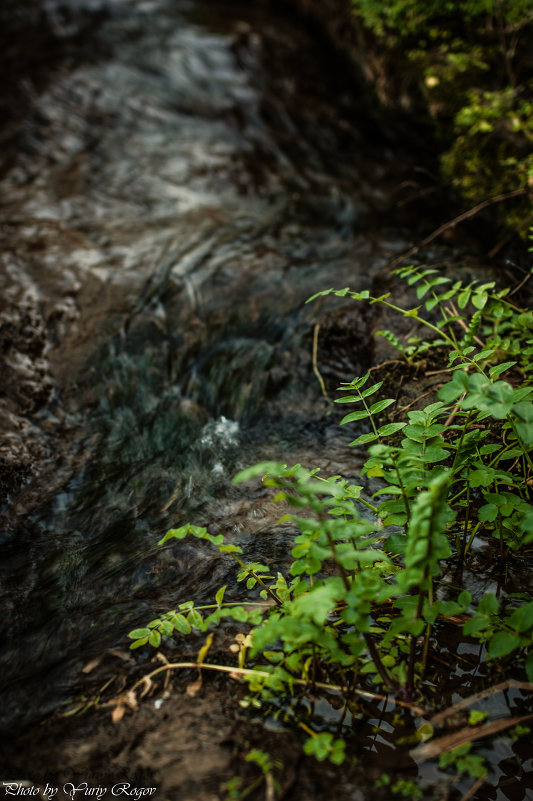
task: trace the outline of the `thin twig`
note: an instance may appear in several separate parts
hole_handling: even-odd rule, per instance
[[[146,678],[150,679],[161,672],[180,669],[195,669],[212,670],[226,673],[237,676],[256,676],[268,678],[272,676],[271,672],[255,670],[250,668],[241,668],[229,666],[194,662],[184,662],[180,663],[168,663],[156,669],[135,683],[129,692],[133,692],[144,683]],[[425,711],[414,704],[384,695],[367,691],[319,682],[315,682],[314,687],[324,690],[345,693],[349,691],[360,697],[368,700],[391,701],[395,704],[409,709],[418,716],[425,716]],[[291,679],[292,682],[301,686],[309,686],[309,682],[302,679]]]
[[[378,370],[385,366],[396,364],[406,364],[405,360],[396,359],[388,360],[375,365],[368,370],[369,374],[376,370]]]
[[[425,373],[426,377],[428,376],[432,376],[451,372],[450,368],[444,368],[437,370],[433,371],[429,371]]]
[[[456,321],[467,333],[468,331],[468,327],[465,322],[463,318],[460,316],[458,310],[451,300],[448,307],[445,307],[445,311],[451,316],[459,317]],[[476,335],[472,338],[483,348],[485,347],[485,343],[479,338]]]
[[[489,251],[488,256],[489,259],[493,259],[500,250],[513,238],[514,234],[513,232],[508,234],[501,240]]]
[[[519,291],[530,278],[532,273],[528,273],[511,292],[508,293],[507,298]]]
[[[453,409],[450,415],[444,424],[447,428],[451,425],[456,416],[460,409],[460,404],[466,396],[466,390],[461,396],[458,403]]]
[[[476,793],[485,782],[489,774],[486,773],[477,779],[470,789],[463,795],[460,801],[470,801],[470,799],[474,797]]]
[[[419,765],[444,753],[467,743],[500,733],[511,727],[518,725],[533,718],[533,713],[524,715],[495,720],[487,724],[476,727],[467,726],[462,729],[419,746],[409,753],[412,758]]]
[[[463,699],[452,706],[442,711],[430,719],[430,724],[434,726],[457,713],[457,712],[469,707],[473,704],[500,692],[504,692],[509,689],[513,689],[522,690],[528,692],[533,692],[533,683],[519,681],[511,679],[492,686]]]
[[[398,408],[397,412],[403,412],[409,409],[414,405],[420,402],[424,398],[429,395],[430,395],[435,391],[435,387],[433,387],[427,391],[408,404],[404,406]],[[428,372],[426,375],[430,375]]]
[[[390,677],[385,666],[380,658],[379,654],[371,637],[369,634],[365,633],[364,638],[372,660],[373,661],[377,671],[385,685],[392,693],[397,689],[398,689]]]
[[[490,205],[527,194],[529,190],[525,188],[522,188],[490,198],[480,203],[446,223],[443,224],[418,244],[405,253],[397,257],[389,263],[389,267],[392,267],[404,260],[409,258],[420,249],[426,246],[448,230],[455,227],[458,224],[474,216],[482,210]]]
[[[314,328],[313,337],[312,364],[314,373],[318,380],[323,395],[329,404],[333,404],[326,390],[325,384],[318,368],[317,361],[318,339],[318,335],[320,328],[320,324],[316,323]]]

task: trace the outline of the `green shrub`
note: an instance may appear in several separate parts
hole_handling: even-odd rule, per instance
[[[342,425],[365,424],[368,429],[350,444],[370,446],[362,474],[379,479],[382,486],[367,499],[362,486],[352,484],[340,476],[320,477],[317,470],[268,462],[243,470],[234,481],[243,482],[263,475],[263,480],[292,511],[280,519],[291,523],[290,567],[242,561],[242,548],[191,524],[168,531],[160,544],[190,536],[209,541],[238,565],[236,581],[245,583],[250,600],[245,603],[226,603],[224,586],[217,592],[214,605],[187,601],[131,633],[132,649],[147,644],[158,647],[166,636],[210,629],[228,618],[242,623],[245,631],[237,636],[237,669],[247,679],[250,693],[244,704],[256,708],[289,699],[298,692],[336,690],[349,701],[366,691],[369,679],[409,706],[422,693],[429,654],[439,646],[432,631],[438,619],[467,613],[464,635],[487,642],[489,659],[522,663],[529,680],[533,681],[533,601],[524,596],[501,603],[489,593],[475,606],[469,591],[458,591],[456,600],[440,601],[434,591],[446,559],[467,559],[475,535],[496,539],[502,557],[508,557],[533,543],[533,505],[529,502],[533,471],[533,395],[531,361],[533,350],[533,317],[508,301],[508,291],[495,292],[493,283],[462,285],[438,274],[436,270],[409,267],[397,272],[414,287],[421,306],[405,310],[391,302],[389,294],[377,297],[347,289],[320,292],[384,305],[429,331],[428,339],[417,342],[418,352],[438,349],[448,353],[449,380],[442,386],[435,401],[395,422],[383,421],[383,414],[395,400],[378,397],[384,382],[371,383],[369,373],[341,386],[338,402],[357,406],[343,418]],[[310,736],[305,752],[339,764],[345,759],[345,741],[299,723]],[[472,771],[475,760],[461,751],[459,769]],[[210,639],[198,660],[203,665]],[[417,359],[417,351],[410,349],[409,360]]]
[[[429,2],[418,0],[396,0],[386,3],[381,0],[352,0],[353,13],[385,49],[381,56],[394,62],[395,74],[402,72],[412,87],[424,97],[427,109],[436,126],[436,135],[442,147],[442,165],[444,174],[466,199],[476,204],[503,194],[522,190],[523,196],[499,208],[501,220],[525,238],[532,221],[530,198],[527,193],[533,174],[533,104],[528,101],[533,78],[529,54],[533,45],[533,9],[529,0],[453,0]]]

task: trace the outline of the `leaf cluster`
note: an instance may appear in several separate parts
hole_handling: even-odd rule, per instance
[[[148,644],[157,648],[164,638],[196,630],[205,631],[228,618],[241,622],[246,631],[232,648],[249,685],[248,706],[276,705],[304,690],[336,689],[348,700],[370,681],[409,701],[422,691],[430,650],[438,647],[433,631],[439,619],[465,614],[464,635],[487,643],[488,659],[506,660],[513,655],[533,682],[533,602],[526,597],[504,605],[489,593],[474,607],[469,591],[459,592],[455,600],[439,600],[434,588],[448,559],[467,560],[474,536],[496,539],[502,557],[507,558],[533,543],[533,507],[529,493],[533,478],[533,404],[531,380],[532,316],[510,303],[506,292],[496,292],[492,283],[455,283],[435,270],[409,267],[398,272],[414,288],[421,305],[411,310],[395,306],[388,294],[373,298],[368,291],[328,290],[321,293],[381,304],[414,321],[429,334],[422,346],[447,348],[449,378],[438,391],[438,399],[421,409],[409,410],[401,421],[382,421],[395,400],[381,397],[382,381],[371,383],[369,373],[342,385],[339,403],[356,405],[341,422],[360,431],[351,444],[369,449],[361,474],[378,479],[380,487],[368,498],[363,488],[339,476],[323,477],[315,470],[268,461],[245,469],[235,477],[235,483],[261,478],[274,492],[274,500],[288,505],[291,511],[279,519],[292,523],[291,562],[288,572],[260,562],[245,562],[240,547],[191,524],[168,531],[159,544],[191,536],[205,540],[237,564],[236,582],[245,587],[248,600],[244,603],[227,602],[224,586],[216,593],[215,602],[200,606],[189,600],[130,634],[133,648]],[[308,729],[307,753],[339,764],[344,758],[344,742],[330,733]],[[478,759],[464,752],[455,755],[459,771],[481,771]]]
[[[533,41],[533,13],[530,0],[454,0],[423,2],[419,0],[351,0],[355,19],[378,45],[381,60],[392,67],[389,72],[395,76],[399,74],[408,87],[408,94],[422,102],[435,127],[436,138],[441,149],[442,173],[466,199],[477,204],[490,198],[522,189],[522,196],[498,208],[502,221],[526,238],[532,221],[527,189],[533,167],[531,144],[533,140],[533,105],[529,100],[532,76],[529,55]]]

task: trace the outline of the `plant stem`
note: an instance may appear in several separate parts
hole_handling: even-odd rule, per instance
[[[259,575],[255,573],[252,569],[248,568],[234,553],[230,553],[230,555],[239,565],[242,568],[259,583],[262,588],[272,597],[277,606],[281,607],[284,605],[280,600],[275,594],[264,582]]]
[[[461,447],[469,425],[471,417],[473,416],[473,412],[469,412],[465,421],[464,422],[463,427],[459,441],[456,447],[456,450],[451,470],[452,470],[452,474],[455,474],[456,467]]]
[[[371,637],[368,633],[363,635],[373,662],[385,686],[392,692],[396,692],[398,688],[396,684],[392,680],[382,662],[375,645]]]
[[[181,663],[168,663],[157,668],[135,683],[129,692],[133,692],[146,682],[146,679],[150,679],[163,672],[180,669],[195,669],[210,670],[243,676],[258,676],[266,678],[271,677],[271,672],[257,670],[249,668],[241,668],[223,665],[193,662],[183,662]],[[388,700],[387,696],[358,689],[326,684],[321,682],[315,682],[314,687],[328,691],[334,691],[344,693],[351,692],[360,697],[370,700]],[[425,711],[413,704],[395,698],[396,705],[411,709],[416,714],[421,716],[425,715]],[[292,679],[293,683],[306,688],[310,683],[302,679]],[[396,689],[391,681],[391,690]]]
[[[465,550],[467,534],[469,520],[470,514],[470,483],[467,483],[467,502],[465,518],[464,522],[463,535],[462,545],[461,552],[461,560],[464,560],[466,552]],[[457,551],[459,554],[459,549],[456,544]]]
[[[482,525],[482,521],[481,521],[476,524],[471,534],[465,549],[464,552],[464,558],[471,546],[473,540],[477,532]]]
[[[408,692],[411,695],[414,691],[414,676],[416,652],[416,644],[417,636],[411,633],[410,649],[409,653],[408,668],[406,684]],[[419,592],[417,608],[415,614],[415,622],[420,619],[423,607],[424,600],[424,596],[423,592]],[[423,581],[425,581],[427,577],[425,573]]]
[[[396,461],[392,456],[391,461],[394,469],[396,473],[398,479],[398,483],[400,488],[405,509],[406,513],[406,523],[408,523],[410,519],[410,509],[408,497],[403,483],[401,473]]]
[[[431,631],[431,624],[427,622],[426,629],[423,647],[422,658],[421,679],[423,679],[425,675],[427,667],[428,654],[429,650],[429,642]]]
[[[332,552],[335,562],[339,568],[342,579],[346,590],[349,591],[351,585],[348,576],[344,567],[339,560],[337,554],[335,542],[333,540],[330,533],[327,529],[325,525],[323,520],[321,520],[329,543],[332,550]]]

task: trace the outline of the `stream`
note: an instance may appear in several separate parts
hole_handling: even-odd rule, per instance
[[[13,11],[13,58],[21,70],[1,101],[13,114],[2,130],[0,332],[4,362],[0,422],[2,652],[0,658],[2,732],[23,731],[72,697],[82,666],[107,649],[127,649],[127,631],[192,596],[210,598],[233,574],[225,561],[197,542],[161,549],[156,543],[167,529],[189,521],[234,538],[257,561],[283,555],[284,535],[260,487],[233,487],[231,477],[244,466],[272,458],[356,477],[363,456],[346,447],[354,434],[339,428],[313,372],[313,336],[319,334],[318,361],[329,392],[373,363],[373,346],[365,313],[338,303],[304,304],[313,293],[330,286],[366,288],[432,224],[417,217],[417,195],[433,181],[415,150],[395,137],[375,111],[346,64],[298,20],[266,3],[195,0],[47,0]]]

